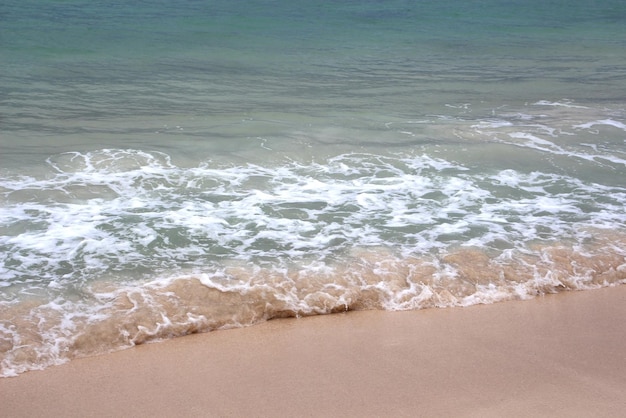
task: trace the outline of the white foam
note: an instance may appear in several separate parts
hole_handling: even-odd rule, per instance
[[[562,107],[569,108],[584,109],[588,109],[588,107],[579,105],[574,105],[569,101],[556,102],[552,102],[547,100],[541,100],[534,103],[535,106],[543,106]]]
[[[603,125],[610,126],[626,131],[626,124],[621,122],[610,119],[606,119],[602,120],[598,120],[582,124],[574,125],[573,128],[582,129],[589,129],[597,125]]]
[[[0,261],[1,286],[12,288],[11,294],[43,298],[42,303],[20,315],[28,328],[42,323],[39,363],[17,366],[5,360],[5,375],[66,360],[64,352],[84,329],[110,320],[116,309],[127,309],[130,316],[143,312],[149,319],[136,319],[137,327],[120,331],[119,347],[196,329],[243,325],[275,315],[298,315],[333,312],[346,308],[414,309],[431,306],[456,306],[527,297],[563,284],[573,288],[597,285],[587,270],[572,277],[552,276],[543,267],[526,274],[522,283],[490,274],[507,263],[520,262],[522,273],[536,262],[549,267],[555,263],[548,253],[533,249],[533,245],[562,241],[576,242],[582,248],[587,239],[580,231],[593,227],[610,231],[626,223],[626,188],[592,183],[564,175],[512,169],[477,171],[454,162],[425,155],[386,157],[368,154],[337,155],[322,164],[287,162],[278,166],[213,166],[208,163],[191,168],[176,167],[166,155],[127,150],[103,150],[91,153],[63,155],[50,159],[54,172],[43,177],[12,177],[0,179],[5,201],[0,211],[5,233],[0,236],[0,246],[7,257]],[[249,316],[241,312],[227,320],[211,318],[209,313],[181,308],[185,314],[174,313],[165,295],[185,300],[185,278],[197,277],[203,287],[220,293],[207,298],[235,298],[226,306],[263,306]],[[509,140],[558,151],[553,142],[512,125]],[[468,251],[456,260],[474,257],[486,281],[460,262],[445,259],[459,248]],[[26,335],[0,321],[0,338],[25,344]],[[106,292],[87,289],[101,282],[109,282]],[[21,195],[25,188],[36,191],[35,195]],[[605,247],[615,255],[624,249]],[[482,254],[496,253],[487,263]],[[2,310],[13,302],[2,301]]]
[[[493,133],[484,132],[485,127],[476,126],[476,129],[483,134],[489,134],[494,139],[502,143],[519,147],[528,148],[547,153],[594,162],[603,165],[608,162],[619,165],[626,165],[626,159],[619,157],[620,156],[605,153],[599,154],[598,149],[595,145],[591,147],[596,153],[592,154],[586,153],[580,148],[575,149],[567,148],[552,141],[542,138],[534,133],[519,131],[509,132],[503,137],[503,133],[498,131]],[[545,128],[539,129],[552,137],[556,137],[556,130]],[[507,137],[516,140],[524,140],[522,141],[513,141],[505,139]],[[559,135],[573,135],[563,132],[559,132]],[[589,144],[581,143],[578,145],[589,147]],[[576,127],[581,127],[584,125],[579,125]]]
[[[526,143],[539,146],[545,146],[553,148],[557,150],[562,150],[562,148],[557,146],[552,142],[541,138],[529,133],[521,132],[514,132],[509,134],[509,137],[519,139],[525,139],[530,140]]]
[[[324,165],[285,165],[276,169],[254,166],[215,169],[204,166],[186,170],[172,166],[167,157],[151,158],[140,151],[141,163],[149,162],[148,166],[132,166],[132,152],[104,151],[113,161],[120,154],[126,162],[120,171],[109,173],[112,167],[100,163],[108,158],[72,154],[70,161],[80,161],[85,170],[68,176],[70,167],[65,163],[63,172],[55,178],[41,180],[27,179],[28,185],[42,189],[67,189],[73,184],[102,184],[104,172],[117,196],[109,199],[93,198],[82,202],[53,205],[26,202],[10,207],[0,214],[6,222],[44,222],[39,230],[6,237],[4,243],[11,246],[25,269],[79,257],[90,260],[90,269],[106,269],[106,265],[144,257],[141,247],[156,245],[160,253],[159,260],[175,259],[183,254],[201,253],[208,240],[239,257],[248,258],[244,251],[262,240],[297,249],[316,248],[321,251],[335,239],[356,239],[356,243],[382,243],[380,235],[385,227],[403,227],[413,225],[432,225],[438,219],[447,219],[439,228],[443,233],[468,231],[467,222],[479,222],[502,233],[501,224],[512,216],[527,216],[530,208],[551,212],[557,217],[567,213],[581,214],[563,197],[552,203],[543,186],[550,181],[573,182],[568,178],[541,177],[540,172],[525,176],[512,170],[505,170],[490,178],[491,182],[526,191],[538,196],[524,200],[502,200],[487,204],[484,199],[494,199],[491,192],[476,184],[482,179],[464,175],[466,168],[450,162],[425,156],[409,158],[384,159],[369,155],[348,155],[336,157]],[[551,142],[526,133],[511,133],[512,138],[526,139],[541,146],[554,146]],[[174,245],[167,231],[176,231],[188,243],[183,247]],[[387,245],[402,245],[403,235],[397,234]],[[438,201],[423,197],[433,193],[441,195]],[[21,257],[25,250],[38,253]],[[451,223],[449,217],[462,218]],[[8,185],[17,191],[19,184]],[[488,216],[495,220],[490,227]],[[217,195],[220,201],[210,201]],[[414,235],[407,244],[418,238]],[[202,184],[217,185],[207,188]]]

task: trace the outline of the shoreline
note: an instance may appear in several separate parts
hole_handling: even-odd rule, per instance
[[[591,290],[567,292],[526,300],[457,308],[393,312],[381,311],[353,311],[349,313],[273,320],[254,326],[187,336],[104,355],[73,360],[67,364],[0,380],[0,415],[6,417],[61,416],[189,416],[361,416],[481,416],[622,416],[626,406],[626,330],[622,322],[626,315],[626,285]]]

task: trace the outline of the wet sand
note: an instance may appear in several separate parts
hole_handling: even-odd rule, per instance
[[[612,288],[547,296],[532,300],[473,307],[402,312],[365,311],[305,318],[276,320],[252,327],[194,335],[156,344],[149,344],[103,356],[76,360],[61,366],[0,380],[0,417],[117,417],[122,416],[145,417],[381,417],[418,416],[513,417],[544,416],[567,417],[624,417],[626,401],[626,285]]]

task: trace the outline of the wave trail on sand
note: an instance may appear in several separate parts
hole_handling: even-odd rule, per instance
[[[0,345],[2,376],[13,376],[22,372],[65,362],[73,358],[110,352],[138,344],[200,332],[250,325],[275,318],[294,317],[368,309],[407,310],[461,306],[529,298],[539,295],[567,290],[587,289],[626,283],[626,235],[602,230],[588,231],[584,246],[557,243],[501,252],[497,256],[476,248],[459,248],[431,257],[399,257],[382,248],[355,249],[340,262],[331,265],[313,261],[306,265],[287,265],[271,268],[234,262],[218,271],[154,280],[138,286],[101,281],[83,289],[81,298],[49,301],[33,299],[0,306]]]

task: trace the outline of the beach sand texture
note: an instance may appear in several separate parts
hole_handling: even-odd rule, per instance
[[[626,312],[626,285],[609,288],[544,296],[533,300],[458,308],[395,312],[363,311],[295,319],[274,320],[257,326],[199,334],[101,356],[76,360],[61,366],[0,380],[0,415],[6,417],[62,416],[67,417],[106,416],[151,417],[198,416],[320,417],[459,416],[477,417],[494,416],[619,417],[626,412],[626,330],[623,323]]]

